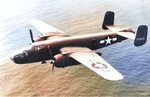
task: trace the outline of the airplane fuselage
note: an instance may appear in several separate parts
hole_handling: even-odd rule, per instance
[[[127,39],[118,35],[114,32],[110,32],[108,33],[100,33],[94,34],[82,35],[78,36],[64,37],[59,38],[50,40],[43,41],[35,43],[32,44],[32,46],[42,47],[43,45],[44,49],[47,45],[52,52],[54,56],[55,55],[59,53],[60,53],[60,49],[63,47],[73,46],[76,47],[87,47],[93,50],[95,50],[109,45],[113,44],[117,42],[121,42],[122,40]]]
[[[100,33],[84,35],[75,36],[65,37],[56,38],[48,40],[45,40],[33,43],[26,49],[23,50],[22,53],[16,55],[11,58],[14,62],[20,64],[36,62],[47,60],[53,59],[53,55],[54,56],[61,53],[60,50],[63,47],[87,47],[91,49],[91,50],[95,50],[101,48],[121,41],[127,39],[123,37],[118,35],[114,32],[106,32],[104,33]]]

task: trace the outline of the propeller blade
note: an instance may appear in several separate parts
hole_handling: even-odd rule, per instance
[[[49,54],[52,59],[55,59],[52,54],[51,49],[50,51],[50,46],[46,47],[48,48]],[[55,60],[51,61],[50,64],[53,64],[52,68],[52,73],[54,71],[54,67],[55,65],[54,64]]]
[[[33,38],[32,30],[30,28],[30,35],[32,43],[35,42]]]
[[[53,63],[52,72],[54,71],[54,65]]]

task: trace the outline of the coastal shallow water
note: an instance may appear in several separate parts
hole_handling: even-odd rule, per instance
[[[29,46],[31,42],[29,34],[29,29],[32,29],[35,38],[40,35],[36,29],[29,23],[30,19],[38,19],[43,21],[63,31],[68,34],[73,35],[77,35],[95,33],[106,32],[101,27],[103,21],[103,17],[106,11],[110,10],[115,12],[115,25],[129,26],[136,32],[138,25],[145,25],[150,26],[150,12],[149,14],[150,6],[150,1],[146,0],[145,1],[139,0],[132,0],[128,1],[124,0],[120,1],[121,0],[91,0],[93,1],[88,0],[84,1],[80,0],[72,1],[74,0],[36,0],[38,1],[30,0],[23,0],[21,1],[17,0],[11,1],[11,5],[7,4],[11,0],[7,0],[3,1],[0,1],[1,8],[0,11],[1,15],[0,22],[0,60],[1,64],[0,69],[0,95],[3,96],[150,96],[149,89],[150,91],[150,45],[149,34],[148,36],[148,40],[146,44],[140,47],[135,47],[132,40],[126,40],[122,42],[97,50],[102,53],[102,57],[115,68],[124,76],[124,79],[119,81],[109,81],[104,79],[87,68],[82,65],[73,66],[64,68],[56,68],[52,74],[52,65],[48,62],[45,64],[38,63],[19,65],[12,62],[9,58],[13,52],[21,48]],[[6,5],[10,7],[6,7]]]

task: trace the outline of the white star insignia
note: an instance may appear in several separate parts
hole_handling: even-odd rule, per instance
[[[111,40],[109,36],[108,37],[105,41],[106,41],[106,45],[109,44],[111,44]]]

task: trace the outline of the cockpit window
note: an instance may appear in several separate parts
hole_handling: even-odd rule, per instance
[[[21,54],[19,54],[14,57],[17,57],[23,58],[25,57]]]
[[[26,56],[28,56],[28,52],[27,51],[23,51],[23,55]]]
[[[45,47],[41,45],[37,45],[39,46],[34,46],[34,50],[39,50]]]
[[[34,49],[36,50],[40,50],[40,46],[35,46]]]

